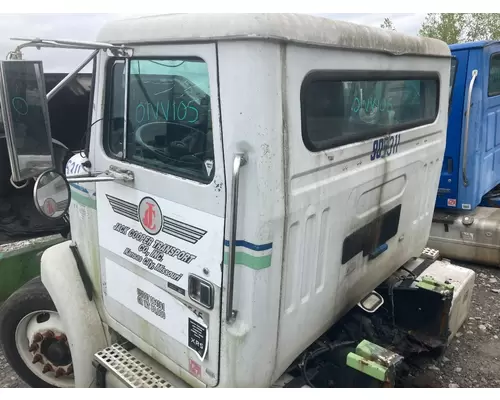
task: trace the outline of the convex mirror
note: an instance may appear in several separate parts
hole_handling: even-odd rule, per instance
[[[69,208],[71,195],[69,184],[65,177],[56,171],[46,171],[39,176],[35,182],[33,195],[36,208],[44,216],[51,219],[58,219],[64,216],[67,212]]]

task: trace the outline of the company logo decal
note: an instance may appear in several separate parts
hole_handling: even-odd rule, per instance
[[[47,198],[44,202],[43,206],[42,206],[44,211],[46,215],[51,216],[55,214],[56,212],[65,210],[67,206],[68,202],[68,200],[64,200],[60,202],[55,202],[55,200],[51,198]]]
[[[163,216],[160,208],[156,201],[149,197],[143,198],[138,205],[107,194],[106,196],[114,212],[132,220],[140,223],[144,230],[151,235],[157,235],[160,231],[174,237],[192,244],[195,244],[204,237],[207,231],[189,224],[180,221],[172,218]]]
[[[162,230],[162,226],[163,220],[160,208],[154,199],[146,197],[148,198],[143,198],[139,204],[138,211],[139,209],[139,219],[142,226],[145,231],[152,235],[156,235]]]
[[[51,216],[56,212],[57,206],[56,202],[51,198],[47,198],[44,203],[43,206],[44,212],[47,214],[45,215]]]

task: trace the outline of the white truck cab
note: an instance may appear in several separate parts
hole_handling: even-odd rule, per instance
[[[31,314],[10,319],[25,322],[25,337],[4,337],[17,343],[17,353],[7,354],[10,361],[20,354],[27,366],[16,367],[32,384],[86,387],[94,385],[113,386],[270,387],[285,376],[301,356],[362,300],[410,260],[420,257],[428,239],[445,145],[450,75],[450,51],[444,42],[305,15],[269,14],[176,14],[111,22],[102,29],[94,46],[93,108],[89,145],[66,164],[66,179],[70,187],[71,239],[44,251],[41,262],[41,281],[54,307],[47,310],[34,306]],[[65,358],[66,365],[54,361],[42,348],[48,339]],[[36,364],[25,361],[38,355]]]

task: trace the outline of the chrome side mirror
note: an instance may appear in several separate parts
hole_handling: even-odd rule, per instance
[[[71,196],[69,184],[66,178],[56,171],[46,171],[39,176],[35,182],[33,195],[35,205],[38,211],[44,216],[51,219],[58,219],[64,217],[69,208]]]
[[[43,66],[41,61],[9,60],[0,62],[0,105],[12,174],[12,181],[21,182],[37,176],[41,173],[55,169],[55,163],[52,144],[52,140]]]

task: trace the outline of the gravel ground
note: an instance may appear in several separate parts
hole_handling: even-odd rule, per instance
[[[476,274],[476,282],[469,318],[451,343],[449,347],[439,359],[427,360],[420,371],[414,373],[415,377],[414,382],[415,386],[434,387],[459,387],[464,388],[479,387],[500,388],[500,269],[463,265],[474,270]],[[28,387],[9,367],[0,349],[0,388]]]
[[[17,375],[9,366],[4,356],[3,352],[0,347],[0,388],[26,388],[28,387]]]

